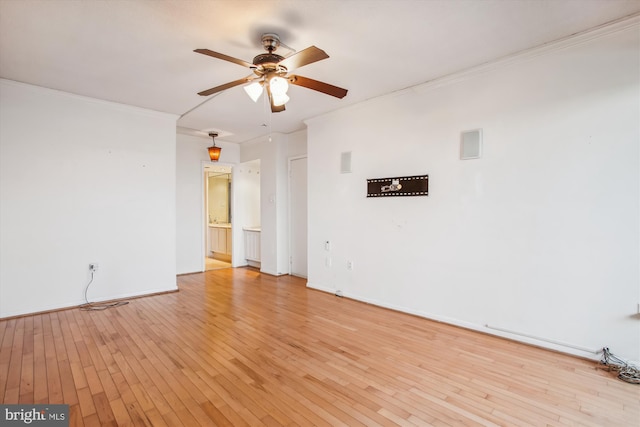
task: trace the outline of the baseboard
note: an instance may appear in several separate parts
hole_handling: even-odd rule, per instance
[[[283,273],[271,272],[266,270],[262,270],[261,268],[260,273],[265,274],[272,276],[277,277],[288,275],[288,273]]]
[[[177,286],[175,289],[160,291],[156,291],[148,293],[134,294],[119,296],[119,297],[93,301],[90,303],[108,304],[122,301],[155,296],[172,293],[179,292]],[[0,320],[7,320],[30,316],[45,314],[79,308],[80,307],[86,305],[85,301],[72,304],[39,311],[11,315],[4,317],[0,317]]]
[[[328,293],[335,294],[336,290],[333,288],[331,288],[324,286],[319,285],[308,281],[306,286],[313,289]]]
[[[481,333],[494,336],[544,349],[574,356],[585,359],[594,360],[599,360],[601,349],[589,349],[566,343],[555,341],[541,337],[537,337],[499,328],[486,324],[485,325],[468,322],[453,318],[385,303],[380,301],[341,291],[339,296],[386,309],[411,315]],[[306,287],[338,296],[336,289],[314,283],[308,282]]]

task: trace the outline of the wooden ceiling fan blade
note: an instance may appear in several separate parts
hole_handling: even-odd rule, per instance
[[[273,101],[271,101],[271,109],[272,113],[280,112],[285,111],[285,105],[277,106],[273,104]]]
[[[243,66],[250,68],[255,67],[252,63],[223,54],[207,49],[195,49],[194,52],[209,56],[227,61]]]
[[[311,46],[288,57],[278,63],[278,65],[281,65],[285,67],[289,70],[291,70],[325,59],[329,58],[325,51],[314,46]]]
[[[315,80],[306,77],[293,75],[287,77],[289,82],[295,85],[304,87],[324,93],[338,98],[342,98],[347,95],[348,90],[339,87]]]
[[[223,91],[230,88],[250,82],[255,79],[245,77],[245,78],[240,79],[218,86],[209,89],[198,93],[198,95],[203,96],[208,96],[215,93]]]

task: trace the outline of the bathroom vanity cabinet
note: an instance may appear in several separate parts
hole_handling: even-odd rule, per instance
[[[209,247],[210,255],[220,255],[231,256],[232,250],[231,224],[209,224]]]

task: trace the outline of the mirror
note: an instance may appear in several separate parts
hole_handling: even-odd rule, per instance
[[[231,223],[231,173],[226,173],[210,172],[208,175],[208,222],[213,223],[226,224]]]

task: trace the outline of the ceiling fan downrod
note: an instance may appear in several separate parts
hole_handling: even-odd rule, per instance
[[[266,33],[262,35],[262,42],[264,49],[271,53],[275,52],[280,45],[280,39],[278,35],[274,33]]]

